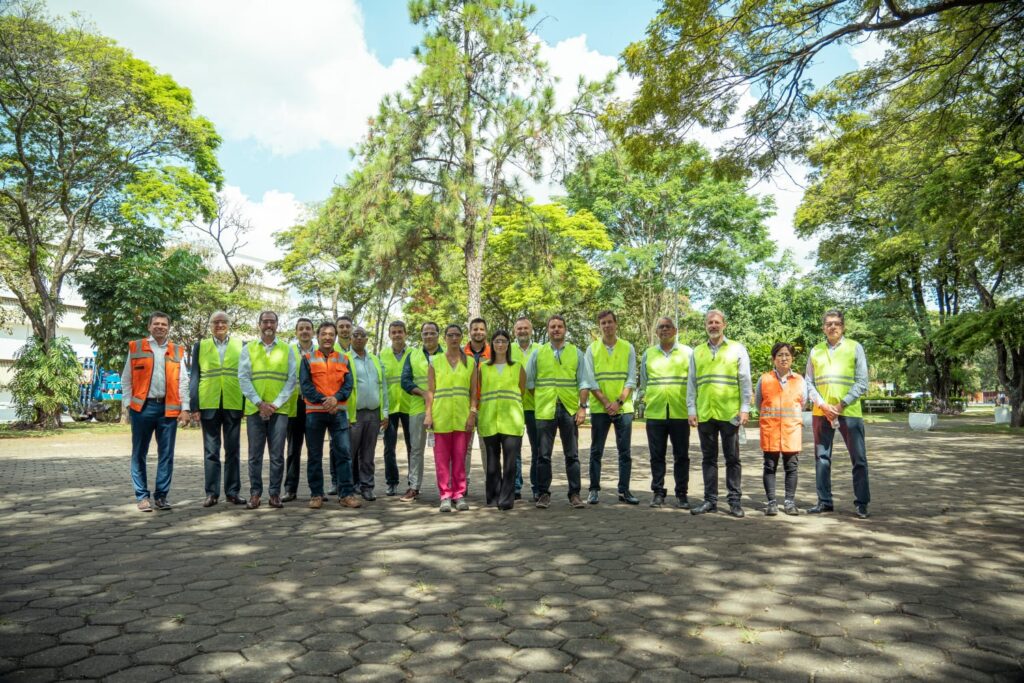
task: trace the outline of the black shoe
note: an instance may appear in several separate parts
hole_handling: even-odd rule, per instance
[[[776,516],[778,513],[778,507],[776,501],[769,501],[765,510],[765,516]]]
[[[599,490],[590,490],[588,496],[587,503],[590,505],[594,505],[599,504]]]
[[[627,490],[618,494],[618,499],[620,502],[624,502],[631,505],[638,505],[640,501],[632,493]]]
[[[386,493],[387,496],[394,496],[398,494],[398,485],[392,484],[387,486]]]
[[[686,496],[677,496],[677,502],[676,504],[677,508],[686,510],[690,509],[690,505]]]
[[[819,502],[818,504],[808,509],[807,512],[809,514],[818,514],[829,513],[834,511],[833,505]]]
[[[373,489],[363,489],[360,494],[364,500],[368,501],[372,501],[376,500],[376,497],[372,490]]]
[[[858,518],[863,519],[867,519],[870,515],[866,505],[855,505],[855,513]]]
[[[539,494],[537,493],[533,493],[531,497],[531,501],[535,503],[538,502],[539,498]]]
[[[800,514],[799,510],[794,501],[790,500],[784,500],[784,510],[785,514],[789,515],[796,516]]]
[[[297,500],[297,493],[289,491],[284,494],[281,498],[281,502],[289,502]]]
[[[522,494],[519,492],[515,492],[514,495],[514,500],[522,500]]]
[[[738,518],[742,518],[746,515],[740,504],[730,504],[729,515]]]
[[[696,507],[690,509],[691,514],[695,515],[704,514],[710,512],[714,512],[717,510],[717,506],[713,504],[708,501],[704,501]]]
[[[166,498],[157,497],[154,501],[154,506],[157,510],[166,511],[172,509],[172,505],[168,502]]]
[[[217,496],[207,496],[202,506],[205,508],[211,507],[217,504],[218,500]]]
[[[652,498],[650,503],[650,507],[662,507],[664,503],[664,496],[660,494],[655,494]]]

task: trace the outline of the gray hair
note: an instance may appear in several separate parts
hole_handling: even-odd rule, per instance
[[[719,309],[709,309],[704,315],[706,321],[710,316],[714,315],[718,315],[724,323],[726,320],[726,316],[724,312]]]
[[[223,315],[227,320],[230,325],[231,320],[230,315],[225,311],[221,310],[217,310],[210,314],[208,321],[208,324],[212,324],[215,317]]]

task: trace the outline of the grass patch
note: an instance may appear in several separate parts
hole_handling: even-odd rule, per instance
[[[967,422],[959,424],[952,421],[946,422],[940,419],[938,431],[955,433],[976,434],[995,434],[1020,438],[1024,438],[1024,429],[1014,429],[1007,425],[971,423]]]
[[[130,425],[117,423],[78,422],[64,424],[60,429],[42,429],[34,427],[27,427],[19,423],[8,423],[0,424],[0,440],[5,439],[40,438],[72,434],[86,433],[95,434],[126,434],[130,432]]]
[[[550,605],[546,601],[542,599],[532,610],[533,615],[540,617],[544,617],[549,613],[550,609]]]
[[[426,594],[431,593],[435,590],[435,586],[432,585],[421,580],[420,582],[419,580],[415,586],[415,591],[421,594]]]
[[[741,634],[741,642],[745,644],[749,644],[754,645],[759,644],[759,635],[757,631],[753,631],[748,629],[744,629]]]
[[[497,611],[504,611],[505,599],[499,596],[492,596],[487,600],[486,605],[490,608]]]
[[[182,624],[185,620],[185,615],[180,613],[172,616],[171,621],[176,624]]]

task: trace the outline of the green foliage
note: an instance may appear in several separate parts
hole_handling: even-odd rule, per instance
[[[629,148],[641,160],[666,144],[678,142],[697,125],[720,130],[733,123],[733,115],[742,115],[745,135],[727,145],[722,166],[769,169],[788,156],[799,156],[821,126],[823,113],[871,109],[891,93],[913,92],[914,111],[936,111],[979,89],[997,90],[1009,85],[1001,95],[1019,101],[1021,70],[1019,57],[1024,38],[1024,5],[1018,2],[942,0],[926,3],[897,0],[881,3],[876,0],[752,0],[742,3],[701,0],[664,0],[662,9],[648,27],[646,38],[627,47],[622,56],[627,72],[642,80],[636,100],[610,113],[616,131],[629,137]],[[865,40],[870,36],[887,42],[885,57],[843,79],[826,84],[814,83],[812,67],[831,50]],[[883,132],[889,136],[913,120],[889,118]],[[752,91],[757,99],[747,110],[740,112],[741,95]],[[922,78],[929,78],[929,88],[915,87]]]
[[[50,341],[49,348],[37,337],[30,337],[29,341],[16,353],[13,369],[13,378],[7,387],[11,392],[17,416],[21,420],[50,429],[59,428],[61,414],[65,406],[73,405],[78,400],[78,391],[82,370],[69,339],[61,336]]]
[[[643,167],[636,167],[619,148],[596,156],[567,178],[567,205],[573,211],[590,210],[607,228],[614,247],[603,265],[604,295],[616,309],[632,309],[625,326],[619,327],[623,336],[641,346],[656,340],[654,329],[658,316],[678,317],[680,309],[694,294],[709,302],[719,288],[734,286],[745,278],[749,266],[771,256],[776,247],[769,238],[765,222],[775,209],[770,199],[760,199],[747,193],[743,182],[718,178],[710,153],[695,142],[682,148],[656,152]]]
[[[139,227],[122,229],[105,245],[104,252],[92,262],[92,268],[77,276],[78,289],[86,304],[85,332],[94,342],[97,352],[97,362],[101,367],[120,368],[123,364],[129,340],[147,336],[148,314],[157,309],[170,315],[174,326],[186,309],[189,288],[204,279],[208,273],[199,254],[185,248],[165,249],[163,232],[158,228]]]

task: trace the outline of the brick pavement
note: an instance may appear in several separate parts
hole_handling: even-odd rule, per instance
[[[428,680],[509,681],[693,681],[708,678],[778,680],[1021,680],[1024,676],[1024,509],[1019,492],[1024,468],[1020,439],[944,433],[912,434],[901,426],[872,425],[868,443],[874,501],[867,522],[853,518],[848,467],[835,468],[836,515],[764,518],[759,456],[752,444],[743,451],[745,519],[648,508],[649,471],[641,426],[634,435],[633,491],[643,498],[640,508],[614,503],[615,455],[605,452],[605,502],[576,512],[566,507],[559,455],[551,510],[524,505],[506,513],[479,508],[482,475],[474,455],[473,511],[441,516],[434,490],[412,507],[384,497],[358,511],[341,510],[333,501],[318,512],[305,508],[305,494],[282,510],[218,506],[203,510],[200,440],[196,431],[180,433],[170,512],[142,514],[134,510],[128,473],[128,435],[78,433],[49,438],[0,441],[0,679],[7,681],[103,678],[110,681]],[[803,507],[814,503],[812,458],[804,456],[798,497]],[[699,454],[692,444],[690,497],[700,499]]]

